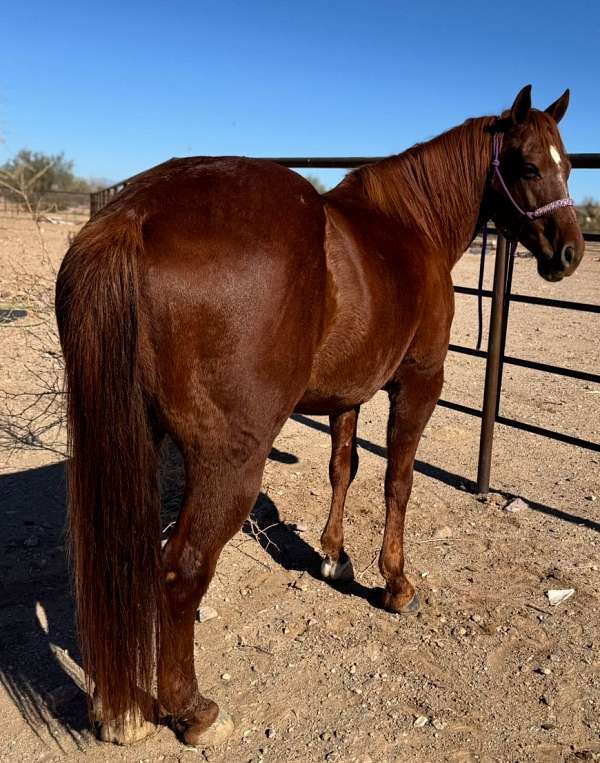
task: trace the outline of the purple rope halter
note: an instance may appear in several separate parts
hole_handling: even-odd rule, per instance
[[[495,133],[493,136],[493,151],[492,164],[495,175],[498,179],[507,197],[519,213],[531,220],[538,218],[556,210],[557,209],[574,205],[574,200],[568,197],[553,201],[533,211],[524,211],[518,204],[510,192],[504,180],[500,171],[500,161],[499,156],[503,138],[503,133]]]
[[[517,211],[523,216],[531,220],[538,218],[561,208],[574,206],[574,200],[568,197],[553,201],[533,211],[523,211],[510,192],[500,172],[500,161],[499,157],[503,139],[503,133],[494,133],[493,138],[492,166],[495,175],[498,179],[505,194]],[[487,222],[484,226],[478,288],[478,334],[476,347],[478,351],[481,346],[483,330],[483,319],[482,296],[484,273],[484,263],[487,241]],[[509,258],[513,257],[516,251],[516,241],[512,241],[509,248]]]

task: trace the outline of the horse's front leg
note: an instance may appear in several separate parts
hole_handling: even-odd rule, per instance
[[[386,582],[382,605],[390,610],[407,614],[413,614],[419,611],[419,597],[404,573],[404,529],[406,509],[412,487],[415,455],[423,431],[435,407],[441,391],[443,380],[443,368],[433,371],[424,372],[416,367],[408,366],[401,368],[396,380],[389,389],[390,407],[387,436],[388,460],[385,482],[386,520],[383,543],[379,561],[380,571]]]
[[[357,423],[359,406],[350,411],[330,417],[330,428],[332,443],[332,450],[329,468],[329,475],[332,488],[332,497],[329,517],[321,538],[321,544],[325,557],[321,566],[321,572],[324,578],[335,580],[353,580],[352,562],[343,549],[343,518],[345,502],[348,489],[356,474],[358,467],[358,456],[356,442]]]

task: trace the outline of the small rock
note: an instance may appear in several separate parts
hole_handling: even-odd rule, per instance
[[[481,623],[483,618],[482,619],[481,615],[475,613],[471,616],[471,620],[476,623]]]
[[[452,537],[452,529],[448,526],[443,526],[436,529],[433,535],[433,539],[444,539]]]
[[[300,533],[307,532],[309,528],[307,524],[301,521],[297,521],[299,522],[295,522],[295,530]]]
[[[552,589],[547,591],[546,594],[547,597],[551,606],[556,606],[561,603],[562,603],[574,595],[575,589],[569,588],[571,589]]]
[[[318,497],[320,494],[320,492],[319,491],[315,489],[311,489],[310,492],[311,495]]]
[[[276,734],[276,732],[272,727],[271,729],[270,727],[265,730],[265,734],[267,738],[271,739],[275,738]]]
[[[196,613],[196,621],[200,623],[206,622],[213,619],[218,617],[217,611],[213,608],[207,605],[201,605]]]
[[[542,729],[547,730],[551,730],[555,728],[556,727],[556,723],[552,721],[548,720],[550,721],[543,722],[541,725]]]
[[[222,680],[226,681],[227,682],[231,680],[231,676],[229,673],[225,673],[221,675]]]
[[[440,719],[436,718],[435,717],[432,721],[432,726],[438,730],[443,730],[444,726],[444,724]]]
[[[429,723],[429,719],[427,716],[419,715],[415,720],[413,724],[414,727],[419,728],[423,727]]]
[[[504,510],[510,513],[516,513],[529,508],[529,506],[523,499],[519,498],[515,498],[504,506]]]
[[[328,731],[324,731],[319,735],[321,740],[327,742],[331,740],[332,736],[330,732]]]
[[[597,500],[597,496],[592,494],[586,496],[586,500],[592,501],[592,502]]]
[[[420,573],[420,577],[423,578],[424,578],[428,577],[429,573],[429,571],[423,571]]]
[[[350,674],[354,675],[356,672],[356,665],[351,665],[349,669]]]
[[[552,671],[549,668],[540,666],[535,669],[535,672],[542,675],[550,675]]]

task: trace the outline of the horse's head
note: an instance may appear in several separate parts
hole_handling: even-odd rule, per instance
[[[527,85],[517,96],[511,109],[502,114],[494,127],[494,164],[490,187],[491,214],[499,230],[508,238],[520,241],[537,259],[539,274],[549,281],[557,281],[573,273],[584,255],[584,242],[567,189],[567,183],[571,166],[565,151],[557,125],[566,112],[569,100],[569,89],[543,112],[531,107],[531,86]]]

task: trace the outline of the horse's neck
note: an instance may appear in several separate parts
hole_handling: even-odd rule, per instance
[[[431,253],[447,259],[451,269],[465,251],[482,223],[482,205],[491,158],[491,138],[484,130],[488,118],[471,121],[423,144],[416,146],[404,153],[384,160],[351,174],[338,188],[343,196],[366,196],[369,203],[385,213],[388,225],[396,227],[395,234],[400,237],[403,231],[418,229],[423,237],[424,244]]]

